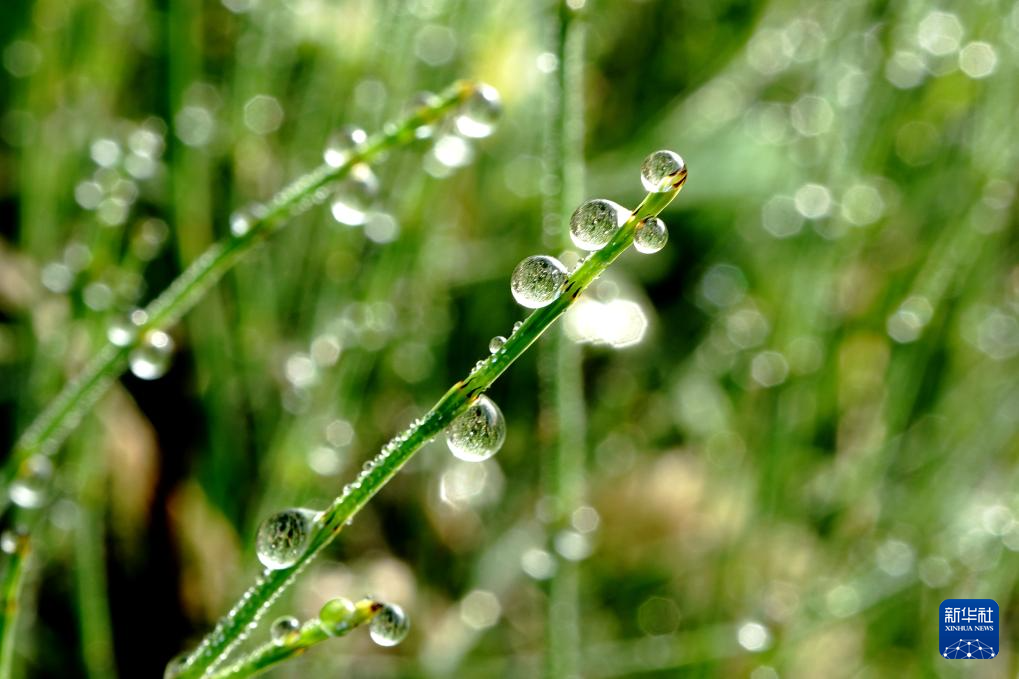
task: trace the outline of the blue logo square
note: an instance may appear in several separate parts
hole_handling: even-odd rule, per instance
[[[993,599],[947,599],[940,604],[940,654],[947,659],[993,659],[1000,652],[999,641],[1000,618],[998,605]]]

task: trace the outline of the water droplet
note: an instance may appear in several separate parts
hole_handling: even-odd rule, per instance
[[[520,304],[528,308],[540,308],[546,306],[558,298],[561,293],[561,289],[567,278],[567,272],[563,264],[553,257],[542,255],[525,258],[514,270],[511,277],[511,289],[514,299]]]
[[[277,645],[282,645],[291,642],[296,639],[299,634],[300,628],[300,624],[297,618],[293,616],[284,616],[277,619],[271,624],[270,631],[271,640]]]
[[[346,162],[351,152],[367,141],[367,135],[365,131],[357,126],[347,125],[334,132],[329,138],[323,156],[324,162],[331,167],[339,168]]]
[[[269,569],[276,570],[292,566],[304,552],[311,532],[312,524],[317,512],[301,508],[293,508],[276,513],[265,519],[259,527],[256,538],[256,553],[260,562]]]
[[[532,548],[524,552],[521,558],[521,567],[528,576],[537,580],[544,580],[550,578],[556,572],[557,564],[555,557],[544,549]]]
[[[40,455],[35,455],[26,459],[20,468],[17,476],[11,483],[8,491],[11,501],[22,508],[37,508],[45,502],[47,485],[52,476],[53,469],[52,464],[48,459]]]
[[[329,635],[336,636],[348,631],[356,613],[356,606],[348,599],[340,597],[329,600],[325,603],[318,614],[322,626]]]
[[[231,234],[235,237],[241,237],[247,234],[250,230],[253,222],[252,215],[246,210],[238,210],[231,214],[229,221]]]
[[[125,316],[112,321],[107,331],[107,337],[110,342],[116,346],[121,347],[125,347],[134,343],[137,337],[139,323],[135,321],[143,323],[147,320],[147,314],[141,310],[135,310],[135,312],[130,313]]]
[[[380,646],[388,647],[397,645],[407,636],[410,626],[409,620],[403,610],[395,604],[385,604],[372,620],[369,627],[371,639]]]
[[[436,108],[440,102],[440,98],[435,93],[428,91],[420,91],[408,101],[406,115],[419,114],[425,114],[427,110]],[[414,129],[414,136],[419,139],[426,139],[432,136],[435,130],[435,125],[423,124]]]
[[[27,531],[23,528],[17,528],[4,530],[0,535],[0,552],[10,555],[17,552],[21,543],[27,539]]]
[[[465,136],[473,138],[483,138],[492,134],[496,123],[502,112],[502,108],[500,96],[495,88],[483,83],[479,83],[465,103],[461,113],[456,119],[456,129]]]
[[[186,667],[189,655],[186,651],[173,657],[167,664],[164,671],[163,679],[176,679]]]
[[[563,530],[555,536],[554,543],[555,550],[564,558],[570,561],[581,561],[587,558],[594,551],[589,537],[574,530]]]
[[[351,226],[359,226],[364,224],[367,219],[367,214],[378,193],[379,187],[378,181],[374,173],[369,166],[359,163],[351,168],[348,176],[340,182],[336,189],[331,207],[332,215],[337,222]]]
[[[641,166],[641,181],[646,191],[653,192],[663,192],[671,190],[684,180],[686,176],[686,165],[682,158],[676,153],[666,150],[660,150],[652,153],[644,160]]]
[[[737,638],[740,645],[748,651],[755,652],[765,650],[770,644],[771,635],[767,627],[762,624],[755,621],[748,621],[741,626],[737,633]]]
[[[494,354],[500,351],[506,342],[506,338],[502,336],[495,336],[490,340],[489,345],[489,351]]]
[[[668,231],[664,222],[660,219],[656,217],[648,217],[640,222],[637,227],[634,234],[634,246],[637,251],[646,254],[653,254],[663,249],[668,239]]]
[[[166,332],[159,330],[153,330],[145,335],[140,345],[133,349],[129,357],[130,370],[138,379],[153,380],[161,377],[167,372],[175,345],[173,341]]]
[[[464,167],[471,163],[474,157],[474,151],[470,143],[462,137],[454,134],[447,134],[440,137],[436,140],[430,155],[437,161],[440,167],[435,169],[440,171],[431,173],[439,177],[443,177],[449,175],[447,170]]]
[[[502,447],[506,434],[506,425],[503,415],[495,403],[483,394],[463,413],[450,424],[447,433],[447,445],[454,456],[465,461],[472,462],[484,461],[494,455]]]
[[[593,199],[580,205],[570,218],[570,229],[572,240],[579,248],[591,251],[598,250],[605,246],[616,232],[628,218],[629,213],[626,209],[614,202],[603,199]]]
[[[512,333],[510,334],[517,332],[523,325],[523,321],[519,321],[515,322],[512,328]]]

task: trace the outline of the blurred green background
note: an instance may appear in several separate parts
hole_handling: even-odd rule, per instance
[[[591,0],[583,7],[586,195],[633,206],[643,197],[637,170],[648,152],[667,147],[685,156],[688,186],[665,214],[671,242],[656,256],[627,253],[564,320],[584,354],[586,500],[567,529],[551,535],[541,473],[551,414],[539,382],[542,348],[528,353],[490,391],[510,429],[503,452],[482,464],[459,463],[438,440],[412,461],[269,614],[309,617],[330,597],[372,594],[400,604],[412,617],[412,635],[394,650],[374,647],[363,632],[323,644],[270,677],[536,677],[544,651],[547,579],[566,560],[579,561],[580,667],[584,677],[844,677],[1015,676],[1018,635],[1019,232],[1016,228],[1019,3]],[[542,217],[559,187],[549,167],[545,135],[555,72],[556,2],[448,0],[7,0],[0,20],[0,443],[4,450],[102,342],[109,322],[158,293],[211,243],[229,234],[229,215],[317,165],[330,130],[350,122],[377,131],[418,93],[466,76],[492,83],[506,107],[497,133],[471,146],[461,168],[424,139],[376,164],[381,190],[364,227],[340,226],[323,206],[303,215],[232,271],[171,334],[179,347],[167,376],[151,382],[124,376],[60,452],[53,500],[31,562],[17,649],[17,676],[160,676],[167,659],[196,641],[257,574],[253,534],[262,517],[285,506],[324,507],[382,443],[420,415],[524,314],[509,295],[508,274],[525,255],[560,252],[565,224]],[[972,667],[938,655],[938,604],[960,597],[994,597],[1002,611],[1001,655]]]

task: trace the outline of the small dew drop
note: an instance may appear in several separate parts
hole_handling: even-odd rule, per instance
[[[540,308],[548,305],[558,298],[567,279],[567,271],[563,264],[553,257],[542,255],[527,257],[514,270],[511,277],[511,289],[514,299],[523,306],[529,308]]]
[[[512,327],[512,333],[510,334],[517,332],[523,325],[523,321],[516,321]]]
[[[319,613],[320,623],[327,633],[333,636],[338,636],[349,630],[357,610],[353,602],[343,597],[338,597],[325,602]]]
[[[284,616],[275,620],[270,627],[270,636],[274,644],[279,645],[283,645],[291,642],[296,639],[299,634],[300,628],[300,624],[297,618],[292,616]]]
[[[660,150],[652,153],[644,160],[641,166],[641,181],[646,191],[658,193],[669,191],[679,186],[686,178],[686,164],[678,154],[668,150]]]
[[[502,106],[500,97],[496,89],[484,83],[479,83],[465,103],[461,113],[456,119],[456,127],[459,133],[469,138],[483,138],[491,135],[502,112]]]
[[[502,336],[494,336],[490,341],[488,346],[491,353],[494,354],[500,351],[506,342],[506,338]]]
[[[173,657],[167,664],[164,670],[163,679],[175,679],[180,675],[187,665],[189,655],[186,651]]]
[[[483,394],[463,413],[451,423],[447,432],[447,445],[455,457],[468,462],[479,462],[492,457],[503,445],[506,435],[506,426],[504,417],[497,405]]]
[[[22,508],[29,509],[40,507],[45,501],[47,484],[52,477],[53,469],[52,464],[47,458],[40,455],[35,455],[25,460],[20,469],[17,476],[11,483],[8,490],[9,495],[12,502]]]
[[[408,101],[405,111],[405,115],[418,115],[425,116],[429,115],[430,110],[439,106],[440,98],[434,93],[430,91],[421,91],[416,94]],[[414,137],[418,139],[426,139],[431,137],[435,131],[435,125],[423,123],[414,129]]]
[[[370,167],[364,164],[357,164],[351,168],[349,175],[337,186],[331,206],[331,214],[337,222],[350,226],[361,226],[367,221],[368,211],[377,196],[379,188],[378,180]]]
[[[285,510],[272,515],[263,521],[257,532],[256,541],[256,553],[260,562],[269,569],[276,570],[289,567],[295,564],[307,546],[316,512],[308,509],[296,508]]]
[[[767,649],[770,644],[771,636],[767,627],[760,623],[755,621],[748,621],[739,628],[737,634],[737,638],[740,645],[745,649],[751,652],[759,652]]]
[[[634,246],[637,251],[646,254],[651,254],[659,252],[666,245],[668,238],[668,231],[664,222],[660,219],[656,217],[648,217],[639,223],[634,234]]]
[[[591,251],[598,250],[605,246],[616,232],[627,220],[629,213],[626,209],[614,202],[603,199],[594,199],[586,202],[579,206],[570,218],[570,231],[573,242],[581,249]]]
[[[168,371],[175,345],[172,339],[166,332],[159,330],[153,330],[145,335],[140,345],[133,349],[129,357],[130,370],[136,377],[146,380],[153,380],[162,377]]]
[[[147,319],[147,315],[141,312],[142,316],[135,315],[130,313],[120,318],[113,320],[107,330],[107,338],[109,342],[119,347],[125,347],[134,343],[137,337],[138,329],[139,324],[135,322],[135,318],[139,318],[143,324]]]
[[[233,236],[239,238],[245,235],[250,231],[254,221],[253,216],[247,209],[242,209],[232,213],[229,219],[230,231]]]
[[[331,167],[339,168],[346,162],[352,152],[367,141],[367,133],[357,126],[349,125],[341,128],[335,132],[329,137],[323,156],[324,162]]]
[[[17,552],[20,545],[26,534],[22,531],[8,529],[0,533],[0,552],[11,555]]]
[[[371,639],[380,646],[389,647],[399,644],[408,634],[410,626],[409,620],[403,610],[395,604],[386,604],[375,616],[371,621],[369,628]]]

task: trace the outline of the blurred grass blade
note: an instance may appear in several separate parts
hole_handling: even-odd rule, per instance
[[[430,103],[415,110],[407,117],[372,136],[362,145],[347,155],[342,163],[335,167],[324,163],[279,192],[267,205],[264,214],[252,218],[248,230],[241,235],[216,243],[187,268],[175,281],[144,310],[144,321],[137,324],[135,338],[141,338],[147,332],[169,326],[195,305],[212,286],[258,242],[283,226],[292,218],[326,199],[330,185],[348,174],[356,164],[370,161],[385,152],[415,139],[415,130],[429,125],[465,101],[476,88],[472,83],[458,82]],[[4,467],[3,479],[6,487],[17,477],[25,460],[35,454],[52,455],[117,376],[125,369],[132,345],[119,346],[109,343],[99,352],[76,379],[71,381],[27,429],[17,442]],[[10,498],[5,492],[1,501],[6,504]]]

